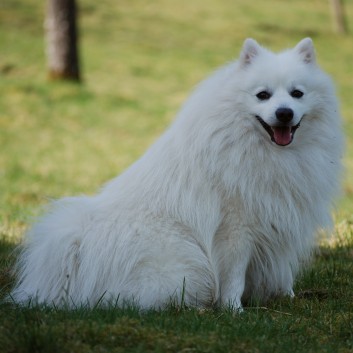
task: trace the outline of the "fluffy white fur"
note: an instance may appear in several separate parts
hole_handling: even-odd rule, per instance
[[[66,198],[53,203],[51,210],[28,232],[18,264],[18,281],[11,295],[16,302],[25,303],[31,300],[40,303],[74,306],[101,303],[133,301],[143,308],[162,308],[173,300],[184,300],[187,305],[206,306],[217,304],[241,308],[242,302],[254,297],[263,300],[279,295],[293,295],[293,281],[300,268],[309,258],[313,248],[317,230],[329,226],[331,201],[338,189],[342,140],[339,111],[331,79],[317,67],[312,41],[306,38],[294,48],[274,55],[251,39],[246,40],[239,60],[220,69],[199,85],[181,110],[173,124],[147,152],[125,172],[109,183],[96,196]],[[302,121],[291,143],[286,146],[276,145],[257,117],[270,126],[278,124],[276,110],[283,107],[293,110],[292,127]],[[270,92],[271,98],[261,100],[256,96],[261,91]],[[292,97],[291,92],[296,89],[303,93],[303,97]]]

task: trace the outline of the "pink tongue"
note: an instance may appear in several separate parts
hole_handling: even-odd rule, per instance
[[[279,145],[288,145],[291,141],[291,128],[289,127],[272,127],[273,132],[274,134],[274,138],[275,142]]]

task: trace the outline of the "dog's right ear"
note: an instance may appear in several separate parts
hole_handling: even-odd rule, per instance
[[[240,61],[241,66],[246,66],[252,63],[253,59],[257,56],[258,56],[260,52],[262,49],[260,45],[253,39],[249,38],[244,41],[244,42],[239,61]]]

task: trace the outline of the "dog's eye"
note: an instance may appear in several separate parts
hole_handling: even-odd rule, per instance
[[[267,100],[271,98],[271,93],[270,93],[266,91],[263,91],[259,92],[257,95],[256,93],[256,97],[260,100]]]
[[[290,95],[294,98],[300,98],[305,94],[301,91],[296,89],[292,91],[291,90]]]

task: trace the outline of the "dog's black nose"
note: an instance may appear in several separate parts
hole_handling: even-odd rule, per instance
[[[293,116],[294,114],[292,109],[288,108],[278,108],[276,111],[276,118],[281,122],[286,123],[290,122],[293,118]]]

